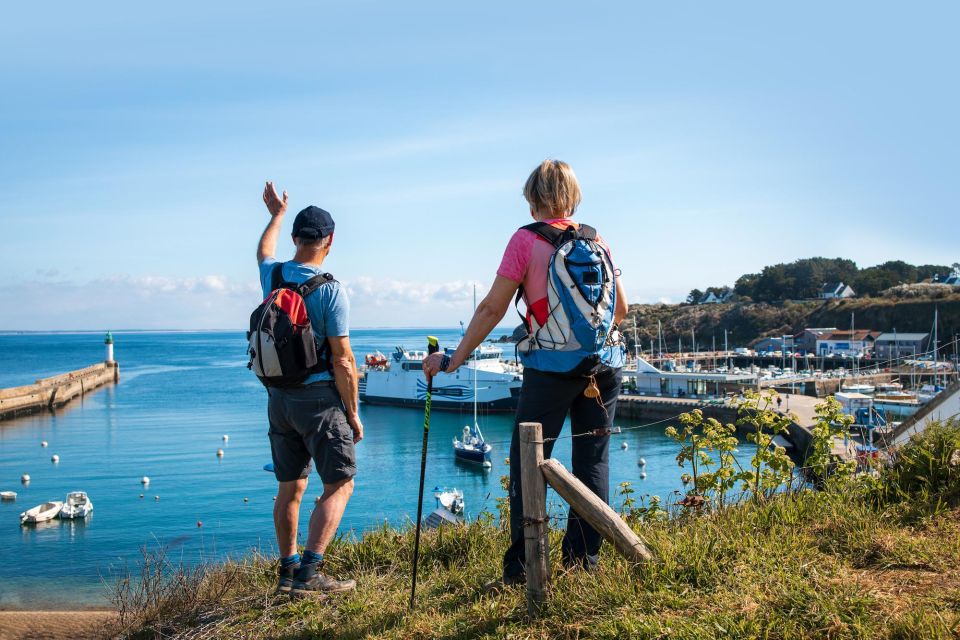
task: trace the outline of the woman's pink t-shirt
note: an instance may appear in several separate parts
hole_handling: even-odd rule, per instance
[[[507,245],[500,265],[497,271],[498,275],[522,284],[523,288],[523,297],[528,309],[527,316],[533,315],[539,325],[546,324],[548,314],[547,287],[549,263],[554,250],[552,245],[532,231],[520,228],[511,238]],[[543,221],[562,230],[572,225],[579,227],[578,223],[569,218],[560,218]],[[609,248],[599,235],[597,241],[610,254]]]

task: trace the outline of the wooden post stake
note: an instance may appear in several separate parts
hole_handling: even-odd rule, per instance
[[[578,479],[574,476],[556,459],[550,459],[541,463],[540,470],[553,489],[585,520],[618,550],[628,560],[636,562],[650,561],[654,558],[647,546],[620,517],[615,511]]]
[[[539,466],[543,463],[543,448],[542,427],[541,423],[519,423],[520,445],[520,467],[523,510],[522,519],[525,544],[527,611],[531,617],[538,615],[540,608],[546,597],[546,585],[549,578],[549,569],[548,524],[546,516],[546,485]]]

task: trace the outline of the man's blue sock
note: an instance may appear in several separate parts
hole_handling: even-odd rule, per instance
[[[302,564],[318,564],[322,562],[324,557],[322,553],[316,553],[310,550],[305,550],[301,559]]]
[[[301,557],[298,553],[291,556],[285,557],[281,557],[280,561],[281,563],[281,568],[287,568],[294,565],[301,563]]]

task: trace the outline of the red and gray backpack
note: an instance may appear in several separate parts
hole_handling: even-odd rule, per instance
[[[313,374],[331,370],[329,343],[326,338],[318,339],[315,335],[306,309],[305,298],[320,287],[336,282],[330,273],[319,274],[299,285],[283,281],[282,272],[283,263],[278,263],[271,274],[271,294],[252,312],[248,334],[250,359],[248,366],[266,387],[295,387]]]

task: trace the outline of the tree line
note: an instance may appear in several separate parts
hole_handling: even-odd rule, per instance
[[[888,261],[879,265],[860,269],[852,259],[814,257],[765,267],[760,273],[744,274],[738,278],[733,289],[737,296],[759,302],[771,302],[817,298],[824,283],[843,283],[851,286],[858,296],[875,296],[894,286],[921,282],[931,279],[935,274],[944,275],[959,267],[960,263],[955,263],[951,266],[941,265],[913,265],[900,260]],[[697,303],[709,292],[722,293],[730,287],[710,287],[703,291],[696,289],[692,290],[687,299],[687,303]]]

